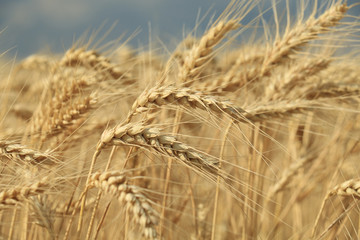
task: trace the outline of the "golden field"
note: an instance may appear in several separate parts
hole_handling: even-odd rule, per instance
[[[327,1],[323,4],[302,1],[298,16],[290,16],[290,2],[264,10],[273,14],[273,24],[266,24],[261,14],[248,24],[242,25],[243,19],[258,5],[245,1],[232,1],[224,12],[210,23],[206,31],[199,36],[192,31],[171,53],[164,47],[151,47],[149,51],[133,49],[125,43],[103,45],[81,39],[62,55],[33,55],[19,62],[2,57],[0,88],[0,239],[273,239],[358,239],[360,234],[360,169],[358,164],[360,159],[360,93],[359,16],[350,16],[349,9],[360,7],[341,1]],[[310,10],[310,14],[301,14],[306,9]]]

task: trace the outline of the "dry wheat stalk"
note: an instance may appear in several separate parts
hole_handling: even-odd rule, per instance
[[[43,177],[40,181],[30,184],[26,186],[21,186],[15,187],[11,189],[1,191],[0,194],[0,205],[14,205],[18,203],[20,203],[27,199],[29,199],[29,197],[38,195],[44,192],[49,185],[48,181],[48,177]]]
[[[32,164],[46,164],[55,163],[57,160],[48,153],[43,153],[39,151],[31,149],[19,144],[16,144],[12,142],[4,140],[0,140],[0,155],[3,155],[8,157],[12,159],[16,159]]]
[[[72,201],[71,203],[61,202],[56,204],[52,203],[51,209],[52,211],[57,213],[58,214],[63,214],[67,215],[72,213],[74,211],[80,211],[81,203],[82,202],[76,201]],[[87,209],[92,208],[95,202],[95,198],[90,198],[92,199],[88,199],[85,204],[84,209]]]
[[[281,177],[280,178],[275,184],[270,187],[268,194],[268,198],[272,198],[275,194],[282,190],[288,185],[291,180],[292,176],[293,178],[299,170],[314,159],[316,157],[312,156],[307,156],[309,157],[303,157],[301,158],[297,161],[293,163],[283,172]]]
[[[235,29],[239,26],[236,20],[231,20],[227,21],[219,21],[216,25],[211,27],[201,38],[199,42],[193,46],[193,47],[188,53],[184,60],[184,64],[181,66],[179,74],[179,82],[182,83],[190,81],[197,77],[206,66],[206,64],[209,60],[214,47],[223,39],[228,32]]]
[[[146,111],[153,105],[160,107],[164,105],[171,105],[169,104],[184,106],[182,107],[188,108],[186,107],[201,109],[206,111],[210,111],[221,114],[227,114],[231,117],[237,120],[241,121],[245,121],[243,114],[244,110],[238,107],[233,106],[230,102],[222,101],[218,100],[211,96],[207,96],[197,91],[193,91],[187,88],[178,88],[171,86],[165,86],[163,87],[155,87],[146,91],[136,99],[128,116],[127,121],[129,122],[132,116]]]
[[[152,239],[157,239],[157,232],[155,228],[157,224],[157,215],[158,215],[152,207],[150,201],[146,196],[142,194],[140,189],[136,186],[128,184],[126,177],[122,172],[116,171],[109,172],[105,172],[101,173],[99,172],[92,174],[88,187],[95,187],[100,189],[105,192],[117,197],[120,203],[124,203],[129,210],[133,213],[136,222],[141,225],[144,229],[144,233],[145,237]]]
[[[162,134],[158,128],[149,128],[140,123],[129,123],[124,125],[120,124],[113,128],[105,130],[97,147],[98,152],[107,145],[129,145],[143,147],[154,150],[159,154],[175,158],[190,166],[206,170],[212,173],[217,172],[218,168],[218,160],[209,156],[206,156],[195,149],[177,140],[175,137]]]

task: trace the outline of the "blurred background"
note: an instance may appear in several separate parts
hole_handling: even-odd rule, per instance
[[[134,33],[137,34],[128,42],[135,48],[147,47],[151,36],[151,42],[163,42],[169,47],[168,43],[182,40],[184,35],[193,29],[199,16],[205,18],[198,32],[205,30],[211,17],[219,15],[226,7],[230,0],[104,0],[100,1],[96,0],[0,0],[0,53],[8,51],[8,55],[15,56],[19,60],[29,55],[40,52],[51,53],[63,52],[67,49],[86,32],[90,32],[86,40],[91,36],[91,32],[103,26],[96,38],[101,38],[108,29],[116,22],[115,26],[102,42],[106,43],[123,35],[124,41]],[[257,8],[243,20],[244,25],[258,14]],[[262,0],[260,5],[262,9],[268,9],[271,5],[272,0]],[[293,4],[291,9],[295,14],[299,0],[289,0]],[[360,16],[359,6],[351,10],[352,15]],[[264,15],[265,20],[272,15],[271,11]],[[330,2],[327,0],[319,0],[319,5]],[[349,5],[360,1],[360,0],[348,0]],[[284,9],[279,4],[279,9]]]

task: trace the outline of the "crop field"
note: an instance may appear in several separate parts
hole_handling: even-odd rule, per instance
[[[261,7],[252,1],[232,1],[222,14],[210,21],[205,32],[200,33],[196,27],[170,52],[163,43],[156,47],[136,49],[127,44],[126,40],[111,43],[97,42],[91,37],[79,39],[72,47],[60,55],[44,55],[36,53],[18,62],[2,54],[0,73],[0,239],[197,239],[202,240],[245,239],[360,239],[360,16],[349,15],[349,10],[360,7],[341,1],[306,1],[289,1],[265,9],[248,24],[241,23],[250,12]],[[272,14],[272,23],[264,21],[262,14]],[[296,2],[299,14],[293,16],[290,9]]]

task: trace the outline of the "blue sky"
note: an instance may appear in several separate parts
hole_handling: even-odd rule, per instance
[[[78,38],[87,30],[96,30],[105,22],[103,30],[99,35],[103,34],[114,22],[118,23],[103,43],[105,43],[124,34],[128,37],[137,30],[140,30],[130,43],[135,47],[146,46],[149,38],[149,23],[151,23],[151,35],[154,42],[160,39],[166,43],[174,39],[182,39],[184,28],[187,32],[195,26],[197,17],[200,9],[200,16],[204,16],[210,8],[210,12],[203,23],[207,23],[212,15],[221,13],[231,0],[101,0],[7,0],[0,0],[0,28],[2,32],[0,36],[0,51],[3,52],[11,48],[11,54],[16,54],[18,59],[40,51],[62,52],[71,46],[74,39]],[[269,7],[272,0],[262,0],[263,8]],[[360,0],[350,0],[349,2],[355,2]],[[358,8],[354,15],[359,13]]]

